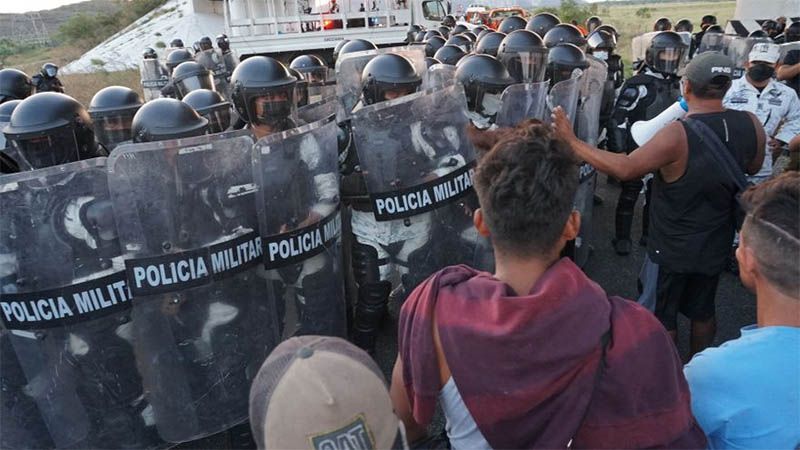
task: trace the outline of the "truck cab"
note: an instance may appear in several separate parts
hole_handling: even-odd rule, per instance
[[[448,12],[443,0],[222,0],[222,7],[226,30],[233,49],[242,57],[259,54],[272,56],[282,60],[288,60],[299,54],[312,52],[328,59],[338,41],[361,38],[369,40],[379,46],[396,45],[404,43],[408,26],[414,23],[429,28],[437,28]]]

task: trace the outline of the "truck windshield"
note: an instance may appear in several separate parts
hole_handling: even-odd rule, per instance
[[[432,21],[440,21],[444,19],[445,15],[444,8],[439,0],[424,1],[422,5],[423,12],[425,19]]]

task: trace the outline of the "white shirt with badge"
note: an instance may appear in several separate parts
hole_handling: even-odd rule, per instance
[[[744,111],[748,111],[756,115],[763,127],[768,138],[774,138],[786,143],[800,133],[800,100],[794,90],[787,86],[778,82],[773,79],[764,89],[760,91],[748,82],[746,76],[733,81],[723,100],[723,105],[729,109]],[[772,157],[766,157],[760,171],[756,174],[757,178],[766,177],[772,174]]]

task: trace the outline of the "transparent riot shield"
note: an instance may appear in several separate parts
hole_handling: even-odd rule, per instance
[[[411,288],[435,271],[445,266],[462,263],[485,268],[487,246],[474,230],[471,217],[477,204],[472,186],[475,158],[474,150],[466,135],[467,109],[462,85],[455,84],[438,91],[426,91],[370,106],[357,111],[352,119],[353,135],[371,206],[370,218],[374,227],[388,232],[390,258],[407,267],[408,272],[403,275],[404,285]]]
[[[338,108],[338,101],[334,98],[329,98],[324,101],[311,104],[301,107],[296,110],[297,120],[298,125],[307,125],[327,118],[331,116],[335,116]]]
[[[787,54],[791,51],[800,51],[800,41],[796,42],[785,43],[780,45],[780,57],[779,61],[782,63]]]
[[[586,56],[590,66],[583,73],[580,80],[580,99],[578,103],[578,111],[575,118],[576,130],[576,135],[582,140],[593,146],[597,145],[600,129],[599,124],[600,118],[600,111],[602,106],[604,85],[608,76],[608,69],[606,63],[594,57]]]
[[[495,124],[500,127],[512,127],[527,119],[536,119],[544,121],[547,108],[546,102],[548,86],[548,82],[532,83],[514,84],[505,89],[501,97],[501,106],[497,114]]]
[[[558,82],[550,88],[546,101],[547,109],[545,116],[545,120],[548,124],[551,120],[551,114],[554,109],[559,106],[564,110],[568,118],[575,124],[577,112],[578,101],[580,96],[581,78],[580,71],[576,70],[571,79]]]
[[[452,65],[442,64],[435,64],[426,70],[423,75],[423,88],[427,90],[438,90],[450,85],[456,83],[456,67]]]
[[[127,287],[121,249],[108,190],[105,157],[38,170],[22,172],[0,177],[0,292],[0,315],[3,325],[0,373],[2,379],[3,411],[12,415],[3,419],[2,442],[28,440],[25,448],[151,448],[163,445],[155,430],[151,406],[146,399],[135,351],[130,297]]]
[[[308,86],[309,104],[319,103],[327,100],[336,97],[336,85],[335,81],[311,83]]]
[[[646,52],[649,47],[653,37],[661,32],[648,32],[641,35],[634,37],[631,42],[632,61],[645,61]]]
[[[567,251],[568,255],[572,258],[579,267],[584,267],[589,259],[591,251],[592,233],[592,220],[593,212],[594,194],[597,176],[596,170],[590,165],[586,163],[582,163],[579,170],[579,185],[575,195],[574,206],[575,210],[579,211],[581,216],[581,227],[578,235],[574,241],[568,244]]]
[[[140,66],[141,82],[145,101],[149,101],[161,97],[161,89],[168,84],[169,78],[168,74],[165,69],[157,59],[143,59]]]
[[[213,49],[209,49],[200,52],[195,55],[195,60],[211,72],[213,76],[215,88],[226,100],[230,101],[230,90],[229,82],[231,74],[227,67],[224,57],[220,53]]]
[[[233,52],[229,51],[224,53],[223,54],[223,61],[226,67],[228,73],[232,74],[238,63],[237,59]]]
[[[320,335],[345,336],[347,327],[344,291],[344,274],[341,263],[341,220],[339,204],[339,181],[337,136],[338,128],[333,116],[286,132],[273,134],[259,140],[253,150],[253,175],[258,188],[258,212],[267,278],[272,291],[277,293],[278,322],[281,335],[286,338],[297,335]]]
[[[731,38],[728,44],[727,51],[727,55],[733,63],[734,70],[733,77],[736,79],[740,78],[744,75],[745,69],[745,65],[747,64],[751,50],[756,43],[771,43],[772,41],[768,38],[748,38],[735,36]]]
[[[128,258],[125,262],[129,289],[134,298],[132,332],[143,378],[160,436],[170,442],[179,443],[211,435],[243,422],[248,417],[248,390],[253,377],[277,341],[274,295],[268,290],[262,262],[263,253],[259,234],[250,154],[254,142],[247,130],[176,140],[118,146],[109,159],[109,183],[121,240]]]
[[[704,33],[703,37],[695,54],[700,54],[709,51],[718,51],[716,52],[726,53],[733,36],[726,35],[718,33]]]
[[[335,69],[336,89],[336,94],[341,104],[337,117],[340,122],[352,115],[353,108],[359,103],[361,96],[361,78],[362,70],[371,59],[378,55],[389,53],[399,54],[409,59],[417,70],[420,75],[424,74],[427,69],[424,49],[419,46],[411,46],[409,47],[390,47],[374,50],[351,53],[342,56],[337,60]]]

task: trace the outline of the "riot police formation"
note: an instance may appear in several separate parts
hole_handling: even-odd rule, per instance
[[[622,86],[611,117],[608,124],[608,150],[629,153],[638,147],[630,135],[630,126],[637,121],[652,119],[676,102],[680,95],[678,71],[682,64],[684,54],[688,49],[681,36],[671,30],[654,35],[647,49],[644,66]],[[631,250],[631,231],[634,208],[643,184],[642,180],[623,181],[616,211],[615,235],[613,242],[616,252],[626,256]],[[647,223],[645,213],[644,218],[642,242],[646,241]]]
[[[615,53],[617,40],[615,35],[603,29],[597,29],[589,34],[587,38],[587,54],[591,55],[596,58],[606,63],[608,68],[608,74],[606,82],[603,89],[603,96],[602,107],[600,113],[600,126],[603,130],[607,128],[607,123],[610,118],[613,111],[618,89],[620,89],[624,81],[624,69],[621,56]]]
[[[222,97],[218,92],[207,89],[198,89],[190,92],[181,100],[190,106],[201,116],[208,120],[208,130],[210,134],[220,133],[228,130],[231,124],[231,104]]]
[[[55,92],[64,93],[64,87],[58,76],[58,66],[48,62],[43,65],[39,73],[38,73],[31,78],[32,83],[37,93],[42,92]]]

